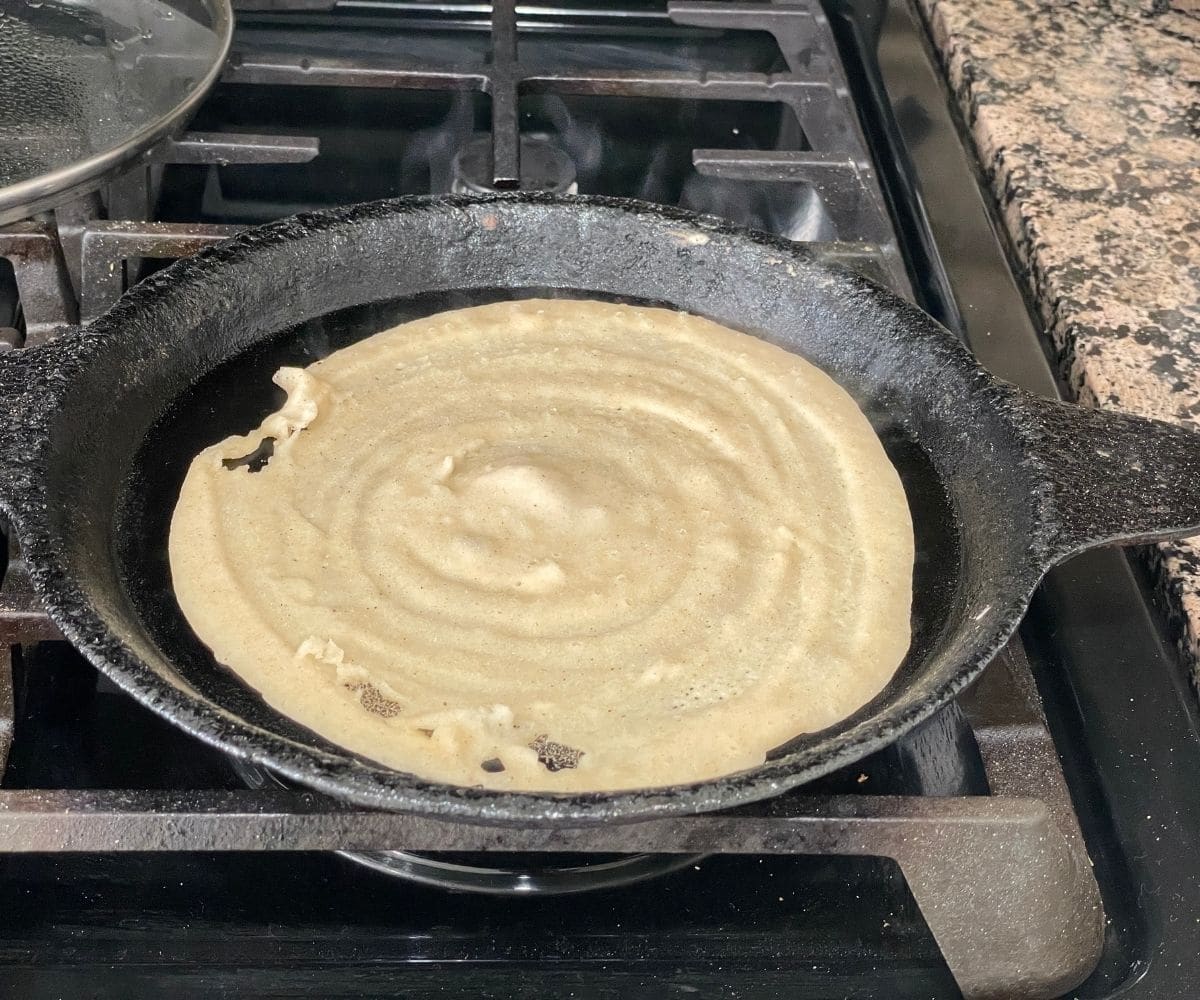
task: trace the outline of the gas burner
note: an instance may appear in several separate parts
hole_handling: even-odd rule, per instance
[[[559,194],[577,194],[578,190],[575,166],[567,154],[548,139],[542,136],[522,135],[520,139],[520,190],[541,191]],[[476,134],[454,157],[451,166],[451,191],[460,194],[479,194],[498,190],[493,181],[492,137],[488,133]]]
[[[453,891],[506,896],[540,896],[563,895],[628,886],[685,868],[705,858],[703,854],[571,854],[536,852],[509,852],[499,853],[444,851],[433,852],[389,851],[367,852],[337,851],[341,857],[379,873],[428,886]],[[232,759],[232,768],[250,790],[291,790],[292,786],[270,771],[243,760]]]
[[[565,855],[530,853],[499,854],[443,852],[424,854],[399,851],[382,852],[338,852],[342,857],[379,872],[421,884],[449,890],[498,895],[560,895],[624,887],[679,870],[702,859],[705,855]]]

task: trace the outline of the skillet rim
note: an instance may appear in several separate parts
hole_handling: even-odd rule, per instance
[[[558,823],[627,822],[727,808],[774,796],[849,764],[899,738],[960,694],[982,671],[1016,630],[1049,563],[1040,557],[1049,522],[1048,497],[1035,492],[1029,503],[1033,529],[1020,560],[1012,559],[1007,601],[989,610],[990,632],[971,643],[974,653],[949,676],[904,711],[890,714],[887,705],[847,728],[743,772],[684,785],[612,792],[566,793],[502,791],[446,785],[300,743],[242,719],[156,672],[106,625],[60,555],[49,522],[45,483],[50,439],[48,423],[60,399],[108,342],[118,342],[128,327],[141,336],[139,314],[170,308],[171,295],[186,295],[190,286],[264,248],[374,219],[493,205],[571,208],[580,206],[654,219],[704,234],[745,241],[817,270],[849,293],[866,295],[917,338],[933,338],[974,394],[990,393],[997,414],[1027,453],[1020,419],[1029,417],[1019,398],[1026,395],[987,372],[955,337],[920,309],[860,275],[825,261],[804,245],[676,208],[620,198],[548,195],[518,192],[479,196],[426,196],[386,199],[295,216],[258,227],[176,263],[137,285],[93,325],[46,348],[24,394],[31,418],[15,430],[5,450],[24,459],[8,470],[0,503],[15,526],[36,592],[65,637],[94,665],[139,702],[214,748],[261,765],[301,785],[359,806],[413,812],[475,823],[547,825]],[[68,374],[49,368],[48,360],[68,364]],[[1033,481],[1041,478],[1038,470],[1028,470]]]

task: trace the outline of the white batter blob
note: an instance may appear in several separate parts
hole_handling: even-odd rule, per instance
[[[849,395],[817,368],[788,352],[694,316],[665,310],[570,300],[525,300],[440,313],[372,336],[304,369],[283,368],[275,377],[289,401],[250,435],[230,437],[198,454],[190,466],[172,521],[169,550],[175,593],[190,624],[215,655],[282,712],[343,747],[390,766],[443,782],[516,790],[613,790],[691,782],[754,767],[787,739],[839,722],[884,689],[909,647],[914,537],[903,487],[874,432]],[[266,464],[241,462],[269,437],[275,449]]]

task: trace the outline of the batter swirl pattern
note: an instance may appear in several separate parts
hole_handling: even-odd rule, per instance
[[[914,537],[903,488],[871,426],[847,393],[801,357],[698,317],[666,310],[572,300],[523,300],[442,313],[372,336],[303,370],[284,368],[276,376],[289,401],[251,434],[229,438],[201,452],[190,466],[171,525],[170,554],[175,593],[190,624],[216,656],[281,711],[338,744],[390,766],[444,782],[518,790],[610,790],[691,782],[755,766],[778,744],[844,719],[883,689],[908,647]]]

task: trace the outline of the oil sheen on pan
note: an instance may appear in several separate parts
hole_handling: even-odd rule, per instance
[[[749,335],[671,310],[572,300],[523,300],[445,312],[376,334],[301,370],[284,367],[275,376],[288,401],[253,431],[206,448],[191,462],[172,521],[169,550],[174,589],[186,618],[215,656],[283,713],[350,751],[429,780],[509,790],[600,791],[689,783],[754,767],[776,746],[844,719],[881,692],[909,646],[914,542],[904,489],[869,422],[845,390],[805,360]]]

